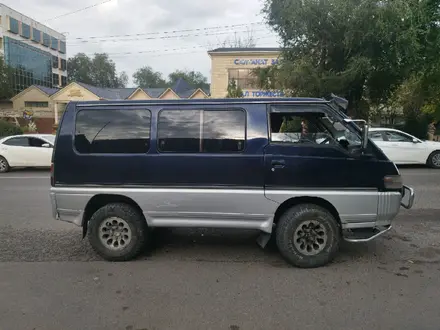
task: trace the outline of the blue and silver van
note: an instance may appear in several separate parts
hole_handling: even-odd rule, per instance
[[[106,260],[121,261],[133,259],[141,253],[157,227],[198,227],[252,229],[260,231],[258,242],[264,248],[272,234],[282,256],[292,265],[305,268],[325,265],[335,257],[341,241],[366,242],[388,231],[401,206],[411,209],[414,199],[414,190],[402,184],[398,169],[368,137],[368,125],[348,118],[337,100],[310,98],[272,98],[268,99],[224,99],[72,102],[67,106],[58,130],[51,173],[51,199],[54,217],[58,220],[70,222],[82,227],[95,251]]]

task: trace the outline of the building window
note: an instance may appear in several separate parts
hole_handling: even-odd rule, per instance
[[[257,76],[253,74],[253,69],[229,69],[228,72],[228,82],[235,80],[237,87],[239,87],[242,89],[254,89],[258,88],[258,78]]]
[[[19,34],[19,21],[11,17],[9,17],[9,31],[15,34]]]
[[[246,113],[241,110],[166,110],[160,112],[158,120],[158,149],[162,152],[201,153],[223,153],[240,152],[244,150],[246,130]]]
[[[61,76],[61,86],[64,87],[67,85],[67,77],[65,76]]]
[[[21,32],[21,34],[20,35],[25,38],[30,39],[31,37],[31,31],[30,26],[24,23],[22,23]]]
[[[32,40],[39,43],[41,42],[41,31],[37,29],[33,28],[32,31]]]
[[[52,55],[33,46],[28,42],[22,42],[18,40],[5,37],[4,40],[4,53],[5,63],[13,69],[12,86],[15,93],[18,93],[30,86],[34,84],[52,88]]]
[[[61,59],[61,69],[62,71],[66,71],[67,69],[67,61],[65,59]]]
[[[99,154],[140,154],[147,153],[150,147],[150,137],[151,115],[150,111],[146,110],[85,110],[78,112],[76,119],[75,134],[75,147],[78,152],[84,154],[98,153]]]
[[[52,56],[52,67],[56,69],[58,69],[59,65],[59,60],[57,56]]]
[[[58,50],[58,39],[52,37],[51,40],[51,49],[56,50]]]
[[[66,52],[66,42],[62,41],[60,41],[60,53],[65,54]]]
[[[47,33],[43,33],[43,45],[47,47],[51,46],[50,45],[50,37]]]
[[[59,74],[55,73],[52,75],[53,79],[53,85],[55,86],[59,86],[60,81],[59,80]]]
[[[48,102],[32,101],[25,101],[25,107],[28,108],[48,108],[49,106]]]

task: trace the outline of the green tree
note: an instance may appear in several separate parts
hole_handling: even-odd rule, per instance
[[[0,100],[3,100],[10,99],[14,94],[12,82],[12,77],[13,71],[4,61],[2,56],[0,56]]]
[[[349,99],[349,111],[352,116],[366,117],[370,104],[381,104],[387,101],[397,86],[409,76],[418,61],[422,60],[421,55],[428,23],[435,23],[430,15],[426,14],[428,6],[432,11],[435,6],[426,3],[436,3],[438,13],[438,0],[368,0],[364,1],[354,0],[266,0],[264,10],[268,24],[277,32],[281,39],[283,48],[280,65],[263,69],[256,70],[260,79],[261,87],[269,89],[283,89],[286,93],[301,96],[326,96],[332,92]]]
[[[95,54],[92,58],[83,53],[78,53],[73,57],[68,59],[67,68],[69,82],[74,81],[86,83],[94,86],[112,88],[125,87],[128,80],[128,78],[125,72],[118,74],[117,72],[115,63],[109,58],[108,54],[103,53],[101,54]]]
[[[236,84],[235,80],[231,80],[228,84],[227,91],[227,98],[241,98],[243,97],[243,93],[242,89],[238,86]]]
[[[201,72],[195,71],[181,70],[177,70],[169,74],[168,79],[168,86],[170,86],[174,85],[177,81],[177,80],[181,78],[196,88],[209,89],[210,86],[207,81],[207,77],[205,77]]]
[[[14,124],[1,119],[0,120],[0,138],[2,137],[14,135],[19,135],[23,133],[20,127],[19,127]]]
[[[142,88],[151,88],[168,87],[167,82],[162,78],[162,73],[155,71],[149,66],[144,66],[136,71],[133,75],[133,80],[135,85]]]

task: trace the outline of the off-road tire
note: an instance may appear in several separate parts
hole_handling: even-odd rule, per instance
[[[137,257],[145,249],[149,236],[149,229],[143,216],[137,209],[130,205],[123,203],[112,203],[104,206],[97,210],[92,216],[89,221],[88,228],[88,238],[91,245],[97,254],[107,261],[128,261]],[[101,223],[113,217],[120,218],[126,222],[130,228],[131,232],[131,240],[123,249],[115,251],[110,249],[104,245],[99,236]]]
[[[292,265],[301,268],[314,268],[326,265],[332,261],[338,252],[341,239],[341,232],[337,221],[329,211],[322,207],[312,204],[299,204],[287,210],[280,218],[276,227],[276,242],[281,255]],[[325,229],[326,241],[321,246],[323,247],[321,251],[314,255],[309,255],[302,253],[300,249],[295,246],[294,241],[294,235],[305,222],[312,220],[316,221]]]

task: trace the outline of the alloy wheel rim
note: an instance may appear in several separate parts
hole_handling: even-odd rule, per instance
[[[6,165],[6,161],[4,159],[0,159],[0,171],[5,171],[7,167]]]
[[[126,221],[118,217],[112,217],[103,221],[99,227],[98,231],[100,242],[108,249],[114,251],[118,251],[123,249],[131,243],[132,237],[132,232],[130,227]]]
[[[308,220],[301,223],[297,228],[293,236],[293,242],[296,249],[301,253],[305,255],[311,256],[316,255],[323,251],[326,245],[328,239],[327,230],[321,223],[316,220]]]
[[[440,153],[435,154],[432,158],[432,162],[434,166],[439,167],[440,167]]]

